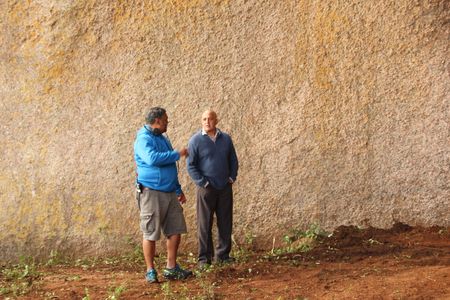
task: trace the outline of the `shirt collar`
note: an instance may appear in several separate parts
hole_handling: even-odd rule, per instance
[[[215,137],[218,137],[221,133],[221,131],[217,128],[216,127],[216,132]],[[207,132],[202,129],[201,132],[202,135],[207,135]]]

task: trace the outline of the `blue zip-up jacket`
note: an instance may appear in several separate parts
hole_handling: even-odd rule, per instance
[[[235,182],[238,172],[238,160],[231,137],[227,134],[219,131],[215,142],[207,135],[203,135],[201,130],[194,134],[189,141],[189,154],[187,158],[187,169],[190,176],[197,185],[201,187],[205,186],[207,182],[217,189],[223,189],[229,182],[230,177]]]
[[[138,131],[134,146],[134,156],[137,168],[137,172],[138,176],[137,181],[145,187],[164,192],[175,192],[179,196],[182,192],[178,179],[176,162],[181,158],[178,152],[173,150],[172,146],[167,138],[163,134],[157,135],[154,134],[145,126]]]

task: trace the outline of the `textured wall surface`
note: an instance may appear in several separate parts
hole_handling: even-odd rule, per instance
[[[96,255],[125,251],[128,240],[139,241],[137,213],[133,192],[134,169],[132,143],[148,108],[157,104],[167,108],[170,121],[168,133],[175,147],[186,145],[191,134],[200,127],[200,114],[208,107],[215,109],[221,119],[219,127],[232,135],[240,160],[240,173],[235,188],[235,233],[237,241],[246,233],[255,233],[260,244],[267,244],[290,228],[305,227],[314,222],[329,230],[341,224],[388,227],[397,221],[418,225],[450,225],[450,5],[448,0],[319,1],[195,0],[123,1],[63,0],[2,0],[0,4],[0,207],[0,259],[15,259],[19,254],[45,257],[51,250],[80,255]],[[180,179],[188,198],[185,211],[190,231],[182,247],[195,250],[195,189],[188,177],[183,159],[180,163]]]

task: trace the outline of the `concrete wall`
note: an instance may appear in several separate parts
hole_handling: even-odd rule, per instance
[[[66,254],[97,255],[126,251],[128,241],[139,241],[137,212],[133,192],[134,169],[132,144],[149,106],[159,105],[167,108],[170,120],[168,133],[175,147],[186,145],[191,134],[200,127],[200,115],[205,108],[215,108],[221,119],[219,127],[232,135],[240,160],[240,173],[235,188],[235,232],[237,241],[246,233],[254,233],[261,244],[271,244],[273,236],[279,236],[295,226],[304,228],[314,221],[328,230],[342,224],[388,227],[397,220],[413,225],[450,225],[450,92],[449,64],[450,4],[447,0],[320,1],[192,0],[126,1],[60,0],[0,1],[0,156],[0,259],[15,259],[19,254],[44,257],[54,249]],[[180,179],[188,198],[185,210],[189,231],[182,248],[195,250],[195,189],[187,174],[184,159],[180,164]]]

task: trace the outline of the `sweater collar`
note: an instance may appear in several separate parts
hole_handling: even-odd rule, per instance
[[[212,137],[207,134],[207,132],[202,129],[201,132],[201,134],[204,136],[208,136],[214,143],[221,134],[221,131],[217,128],[216,127],[216,132],[215,136]]]
[[[217,138],[221,133],[221,131],[217,128],[216,127],[216,131],[215,138]],[[207,135],[207,133],[208,132],[204,131],[204,129],[201,129],[201,134],[203,135]]]

